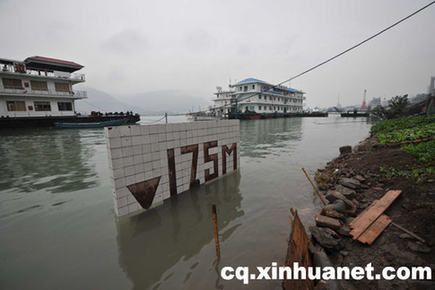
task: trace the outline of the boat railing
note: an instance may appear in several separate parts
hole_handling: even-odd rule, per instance
[[[50,90],[32,90],[28,88],[16,88],[15,89],[9,88],[1,88],[0,91],[0,95],[8,94],[15,95],[41,96],[47,96],[52,97],[50,96],[64,97],[83,98],[87,98],[87,91],[80,90],[68,91],[63,92],[49,89]]]
[[[57,72],[59,71],[50,72],[40,71],[26,68],[22,66],[17,67],[13,65],[2,65],[0,71],[1,72],[14,73],[22,75],[27,75],[45,77],[52,77],[62,79],[70,80],[85,81],[85,74],[79,73]]]
[[[71,73],[70,79],[76,80],[85,81],[85,74],[73,73],[72,75]]]
[[[74,90],[73,93],[75,97],[86,98],[87,98],[87,91],[79,90]]]

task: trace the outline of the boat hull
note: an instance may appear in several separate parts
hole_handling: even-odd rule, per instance
[[[263,113],[259,113],[247,112],[249,113],[229,114],[228,119],[254,120],[260,119],[277,118],[282,118],[303,117],[328,117],[328,113],[326,112],[322,112],[300,113],[267,113],[269,114]]]
[[[369,113],[357,112],[358,113],[350,112],[348,113],[341,113],[341,117],[368,117],[369,115]]]
[[[101,128],[109,126],[117,126],[125,124],[128,122],[128,119],[124,118],[126,119],[112,120],[100,122],[88,122],[82,123],[74,122],[70,123],[60,122],[55,122],[55,127],[68,129],[77,128]]]
[[[53,127],[55,126],[55,123],[89,123],[102,122],[114,120],[126,120],[126,124],[132,124],[137,123],[140,119],[140,115],[110,115],[108,116],[65,116],[53,117],[55,116],[47,117],[26,117],[8,118],[6,117],[0,118],[0,129],[21,128]]]

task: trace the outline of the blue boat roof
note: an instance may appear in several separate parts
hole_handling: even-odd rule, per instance
[[[245,79],[241,81],[238,82],[238,84],[242,84],[246,83],[257,82],[265,83],[267,82],[258,79],[252,78],[249,78]]]
[[[238,82],[237,84],[254,83],[261,83],[268,84],[276,88],[278,88],[282,90],[285,90],[290,92],[294,92],[303,93],[302,91],[287,87],[281,85],[275,86],[272,84],[265,82],[265,81],[254,78],[247,78],[243,80]]]
[[[300,91],[295,89],[283,86],[275,86],[278,88],[292,92],[300,92]]]

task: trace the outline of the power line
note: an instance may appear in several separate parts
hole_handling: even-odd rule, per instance
[[[376,37],[406,20],[412,17],[435,3],[435,1],[433,1],[428,4],[407,16],[401,19],[393,24],[373,35],[366,39],[351,47],[332,57],[312,67],[307,70],[296,75],[276,85],[277,86],[279,86],[294,79],[303,75],[329,62],[354,49],[358,47],[372,39]]]
[[[406,20],[410,18],[432,5],[435,4],[435,1],[433,1],[428,4],[424,6],[416,11],[403,18],[391,25],[366,39],[351,47],[328,59],[292,77],[284,81],[279,83],[272,87],[278,87],[285,83],[290,81],[303,75],[329,62],[362,45],[363,44],[376,37],[397,25]],[[245,97],[238,100],[236,101],[242,101],[249,98],[259,95],[261,93],[255,93],[253,94]]]

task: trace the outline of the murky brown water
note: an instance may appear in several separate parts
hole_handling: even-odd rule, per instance
[[[241,122],[241,170],[191,192],[184,193],[174,200],[168,200],[162,206],[128,218],[116,218],[113,211],[106,147],[103,130],[61,130],[49,129],[0,131],[0,289],[233,289],[246,288],[238,281],[225,281],[219,278],[219,269],[224,266],[245,266],[270,265],[271,261],[283,262],[286,252],[286,240],[289,233],[288,212],[290,207],[297,208],[306,224],[312,221],[313,208],[320,204],[300,169],[304,167],[313,171],[338,155],[338,146],[345,144],[355,144],[368,135],[370,125],[363,119],[348,119],[332,116],[328,118],[271,119]],[[211,220],[211,204],[217,204],[222,256],[220,262],[216,263]],[[279,282],[257,281],[250,283],[249,289],[272,289],[281,287]],[[183,117],[174,117],[169,121],[182,121]],[[155,119],[150,117],[143,122]]]

